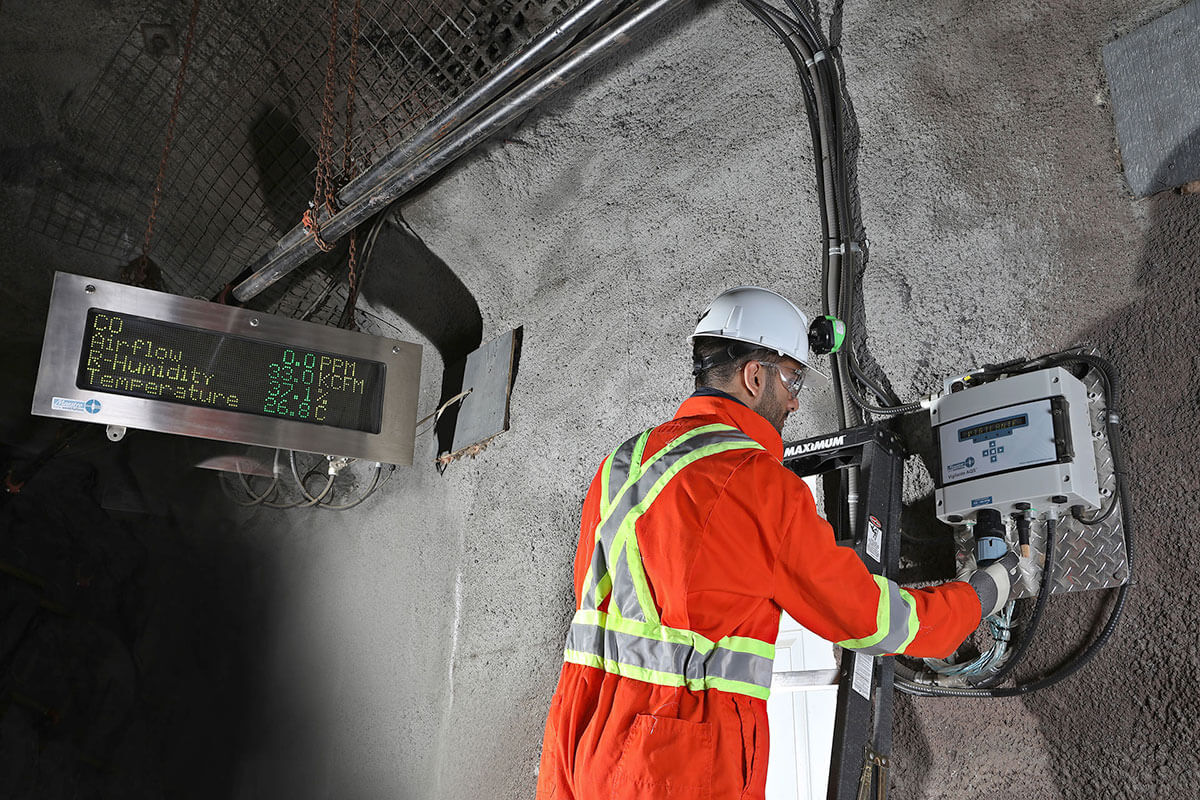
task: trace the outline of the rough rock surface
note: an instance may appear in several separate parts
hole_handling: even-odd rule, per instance
[[[254,568],[227,570],[232,594],[264,605],[230,636],[240,656],[228,667],[207,665],[193,676],[199,685],[223,680],[222,669],[257,670],[243,709],[213,713],[243,737],[221,749],[227,797],[529,797],[571,603],[569,571],[583,492],[602,455],[625,436],[672,413],[689,388],[686,334],[708,298],[729,285],[761,282],[812,308],[818,307],[819,247],[810,147],[798,87],[783,50],[750,15],[733,2],[702,2],[646,33],[628,50],[470,156],[403,205],[402,214],[424,246],[459,279],[478,303],[484,339],[521,324],[525,339],[512,399],[511,428],[478,457],[435,472],[429,435],[418,438],[417,466],[400,469],[372,502],[343,515],[265,510],[237,512],[228,529],[246,542]],[[1066,683],[1022,700],[900,699],[892,789],[897,797],[1182,798],[1193,796],[1191,743],[1198,739],[1197,608],[1182,584],[1199,554],[1188,500],[1200,479],[1190,435],[1199,411],[1200,195],[1131,199],[1120,170],[1100,62],[1102,44],[1179,4],[1088,0],[1066,3],[965,4],[937,1],[848,3],[842,46],[862,139],[858,179],[872,257],[862,283],[871,354],[906,400],[935,390],[944,376],[975,365],[1092,342],[1119,367],[1135,525],[1139,531],[1135,585],[1120,629],[1094,662]],[[3,362],[20,386],[0,406],[5,440],[26,438],[30,361],[53,267],[112,278],[116,267],[27,234],[14,222],[0,228],[7,351]],[[0,55],[15,76],[0,96],[20,107],[0,139],[8,154],[0,209],[19,222],[34,180],[18,167],[55,133],[55,107],[98,68],[100,55],[68,36],[59,69],[44,55]],[[1042,629],[1047,639],[1030,668],[1050,666],[1092,632],[1106,605],[1091,595],[1056,598]],[[405,260],[374,264],[398,277],[365,292],[364,303],[412,341],[430,340],[388,309],[403,308]],[[834,427],[831,400],[810,396],[784,435],[796,439]],[[443,364],[429,345],[422,372],[421,414],[438,404]],[[172,733],[186,719],[153,730],[174,753],[211,746]],[[178,770],[164,770],[168,796],[189,796]],[[160,529],[165,538],[196,523],[176,513]],[[144,730],[120,739],[134,765]],[[122,797],[157,796],[155,787],[129,784]],[[47,757],[76,758],[69,736]],[[27,796],[72,796],[58,785]]]

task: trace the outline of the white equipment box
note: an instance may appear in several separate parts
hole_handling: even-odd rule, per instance
[[[984,508],[993,508],[1005,515],[1030,507],[1043,508],[1048,504],[1097,508],[1100,498],[1086,390],[1082,382],[1060,366],[1010,377],[942,396],[929,407],[939,460],[935,473],[937,516],[946,523],[957,524]]]

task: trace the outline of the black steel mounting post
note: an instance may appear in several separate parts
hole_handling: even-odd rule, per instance
[[[859,517],[851,544],[872,573],[894,578],[898,571],[904,459],[903,449],[896,435],[883,422],[785,444],[783,463],[801,477],[823,475],[857,467],[860,471]],[[892,744],[894,657],[868,657],[856,651],[844,650],[842,656],[827,797],[831,800],[854,800],[865,787],[870,798],[887,796],[887,766]],[[843,516],[833,514],[833,501],[827,499],[826,513],[832,520]],[[835,531],[840,541],[850,538],[835,525]]]

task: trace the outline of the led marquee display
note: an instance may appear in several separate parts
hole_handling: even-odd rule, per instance
[[[81,389],[287,419],[378,434],[386,367],[378,362],[227,335],[93,307],[88,312],[76,384]]]
[[[141,430],[402,465],[412,463],[421,368],[421,348],[419,344],[87,277],[56,272],[32,405],[33,414],[106,426],[107,438],[117,442],[130,430]]]

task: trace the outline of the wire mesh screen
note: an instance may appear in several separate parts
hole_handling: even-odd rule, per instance
[[[202,3],[150,254],[161,267],[167,291],[209,298],[299,222],[313,191],[329,45],[331,0],[285,3],[278,0],[212,0]],[[68,108],[64,151],[42,172],[28,227],[61,242],[125,263],[140,253],[187,24],[187,4],[148,7],[90,91]],[[541,30],[575,6],[577,0],[364,0],[358,40],[358,62],[351,143],[359,172],[404,141]],[[266,297],[277,312],[322,318],[314,303],[331,294],[339,263],[336,252],[297,274],[290,284]],[[341,0],[335,40],[338,114],[334,174],[340,184],[353,1]]]

